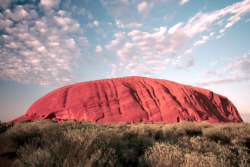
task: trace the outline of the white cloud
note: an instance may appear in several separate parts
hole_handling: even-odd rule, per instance
[[[189,59],[184,63],[179,62],[181,63],[173,63],[173,65],[174,65],[176,69],[180,70],[181,69],[186,69],[193,66],[194,64],[194,60],[195,59],[191,58]]]
[[[81,32],[78,22],[72,18],[68,13],[63,11],[57,12],[50,10],[46,10],[44,14],[40,14],[40,18],[35,10],[34,12],[35,7],[31,4],[23,6],[13,4],[13,12],[6,8],[5,14],[0,17],[0,20],[6,20],[10,19],[15,21],[15,24],[8,23],[8,25],[3,29],[4,35],[1,35],[0,52],[0,64],[1,68],[0,73],[0,78],[6,80],[12,80],[23,83],[33,83],[45,86],[57,85],[58,86],[76,82],[76,78],[72,71],[77,61],[81,54],[81,47],[77,45],[87,45],[88,42]],[[44,5],[47,5],[46,9],[55,7],[59,1],[52,1],[46,4],[44,0],[40,2]],[[76,33],[75,36],[71,36],[70,32]]]
[[[245,15],[246,13],[250,12],[250,1],[248,0],[243,0],[245,1],[238,2],[230,6],[225,7],[225,8],[208,13],[202,13],[200,12],[190,19],[189,20],[185,27],[186,33],[187,33],[191,36],[201,33],[207,30],[208,30],[212,23],[216,21],[217,20],[222,21],[220,20],[223,16],[224,17],[227,15],[231,15],[231,17],[227,20],[228,22],[224,28],[224,29],[222,32],[222,33],[228,28],[235,24],[235,23],[241,19],[241,16]]]
[[[185,57],[193,52],[193,50],[191,49],[187,49],[189,50],[184,51],[182,55]]]
[[[99,25],[99,23],[96,19],[93,23],[94,26],[98,27]]]
[[[137,7],[137,9],[139,13],[143,13],[148,10],[149,6],[149,5],[146,1],[142,1],[144,2],[139,3]]]
[[[3,9],[7,9],[5,8],[9,7],[10,4],[12,0],[1,0],[0,7]]]
[[[132,75],[139,75],[143,74],[143,76],[152,77],[156,75],[159,72],[165,69],[168,64],[170,63],[170,59],[157,60],[150,60],[143,63],[140,63],[140,61],[136,59],[135,58],[132,62],[132,64],[130,63],[127,69],[131,70],[132,71]]]
[[[117,66],[118,65],[112,64],[111,65],[113,69],[111,74],[113,78],[114,77],[117,77],[121,74],[122,70],[122,68]]]
[[[62,17],[54,16],[54,20],[60,25],[62,26],[70,24],[73,22],[73,19],[72,19],[68,17]]]
[[[116,20],[116,26],[119,28],[125,28],[125,25],[120,22],[122,21]]]
[[[125,38],[124,34],[125,36],[125,33],[123,32],[117,32],[113,35],[115,36],[115,40],[110,41],[110,42],[109,44],[105,46],[108,50],[116,50],[118,49]]]
[[[13,23],[11,20],[7,19],[2,19],[4,20],[0,19],[0,30],[2,30],[6,28],[6,27],[10,27]]]
[[[142,24],[134,23],[128,23],[128,25],[127,23],[125,27],[132,29],[134,29],[139,28],[143,26]]]
[[[227,29],[228,28],[232,26],[238,21],[241,19],[238,15],[236,15],[232,16],[229,20],[230,22],[226,24],[225,28]]]
[[[229,19],[228,20],[230,26],[226,26],[223,30],[222,34],[216,36],[216,39],[220,38],[224,35],[225,29],[230,27],[232,25],[237,21],[238,21],[240,17],[238,16],[242,16],[249,12],[250,8],[250,2],[246,0],[245,0],[219,10],[208,13],[204,13],[200,12],[198,13],[194,16],[190,18],[186,24],[182,23],[184,22],[179,22],[169,29],[166,40],[167,45],[164,46],[172,46],[170,47],[165,47],[165,49],[161,50],[161,54],[165,54],[171,52],[173,52],[173,56],[177,55],[190,39],[194,38],[196,35],[201,34],[207,31],[211,31],[213,29],[212,27],[214,22],[223,18],[230,14],[231,15]],[[203,44],[209,40],[215,33],[213,30],[212,32],[210,32],[209,36],[203,35],[201,40],[195,42],[193,46],[197,46]],[[192,64],[192,61],[190,59],[189,64]],[[181,57],[182,60],[185,57]],[[171,48],[175,48],[176,49],[171,49]]]
[[[125,42],[125,45],[117,51],[117,55],[122,58],[125,59],[130,59],[131,56],[133,56],[134,47],[132,43],[127,42],[126,44]]]
[[[234,58],[236,59],[232,61],[231,60],[228,66],[224,68],[225,71],[237,69],[240,69],[242,72],[250,77],[250,52],[248,52],[248,53],[242,56]]]
[[[201,40],[195,42],[195,43],[192,45],[196,47],[197,46],[205,43],[209,40],[209,36],[203,36]]]
[[[73,18],[67,17],[53,16],[53,18],[59,27],[60,25],[61,27],[64,31],[72,32],[76,32],[75,31],[79,30],[80,26],[80,24],[75,20]],[[44,23],[39,23],[42,24]]]
[[[69,11],[73,14],[83,17],[88,18],[86,19],[92,20],[94,17],[90,11],[85,8],[80,6],[81,5],[77,6],[72,2],[74,1],[67,0],[65,3],[65,0],[62,4],[63,8],[68,11]]]
[[[116,25],[118,28],[122,28],[135,29],[142,27],[144,25],[137,23],[135,23],[131,22],[133,23],[123,24],[120,20],[116,20]]]
[[[175,33],[177,29],[178,30],[184,23],[182,22],[180,22],[174,25],[174,26],[169,29],[168,33],[171,34]]]
[[[134,30],[128,33],[128,36],[131,37],[133,43],[135,48],[137,48],[138,52],[138,54],[144,57],[144,58],[151,57],[152,57],[152,51],[155,52],[155,56],[160,56],[161,53],[160,52],[166,48],[165,44],[164,43],[166,39],[166,27],[161,27],[157,29],[155,29],[155,32],[151,34],[149,33],[138,30]]]
[[[100,53],[103,51],[102,47],[99,45],[97,45],[95,49],[95,53],[99,54]]]
[[[171,20],[173,17],[174,16],[166,15],[163,17],[163,20]]]
[[[64,10],[59,10],[58,13],[60,16],[66,16],[67,14],[68,13]]]
[[[226,34],[221,34],[217,36],[216,35],[216,39],[218,39],[224,36]]]
[[[209,35],[211,38],[214,34],[214,32],[211,32]]]
[[[40,5],[44,7],[46,9],[57,8],[60,2],[60,0],[41,0],[40,3]]]
[[[7,44],[5,44],[5,47],[13,49],[17,49],[22,47],[22,44],[19,42],[12,42],[14,41],[11,42]]]
[[[6,12],[4,12],[7,17],[14,21],[19,21],[29,16],[29,14],[22,6],[18,5],[17,5],[12,13],[11,10],[7,9],[4,11]]]
[[[211,67],[214,67],[217,63],[218,65],[218,61],[214,61],[211,63]]]
[[[188,0],[181,0],[180,3],[180,5],[182,5],[190,1]]]
[[[144,18],[149,15],[152,8],[154,7],[156,8],[167,3],[171,3],[169,4],[172,5],[170,0],[108,0],[110,1],[104,0],[100,0],[104,8],[106,8],[109,14],[113,16],[116,20],[122,20],[123,25],[124,24],[135,23],[133,22],[137,23],[138,20],[141,20],[141,15]],[[176,5],[175,1],[174,4]]]
[[[179,45],[187,40],[182,36],[183,30],[176,28],[176,33],[169,34],[166,27],[161,27],[159,28],[155,28],[155,32],[151,33],[145,32],[139,30],[135,30],[131,31],[126,34],[128,36],[121,35],[125,43],[121,43],[121,40],[113,40],[105,47],[109,50],[113,50],[117,52],[116,53],[120,58],[120,65],[131,71],[131,75],[136,75],[153,76],[159,72],[165,69],[165,66],[169,64],[171,59],[165,57],[172,52],[174,54],[180,50],[183,45]],[[193,58],[186,63],[187,64],[183,64],[178,68],[187,68],[193,65]],[[192,53],[191,48],[186,54]],[[139,61],[138,60],[139,58],[143,58]],[[137,59],[133,58],[137,56]]]
[[[111,40],[113,41],[109,41],[111,42],[107,45],[105,47],[110,50],[114,50],[118,49],[119,45],[119,41],[117,40]]]
[[[153,60],[148,61],[144,64],[148,65],[150,65],[154,64],[160,66],[164,66],[170,63],[170,59],[166,59],[164,60],[157,60],[159,61]]]
[[[24,42],[27,47],[38,48],[40,45],[41,47],[41,44],[39,40],[38,40],[34,37],[30,39],[26,39]]]
[[[125,23],[133,22],[137,21],[137,10],[135,10],[133,6],[137,6],[138,5],[134,4],[134,1],[117,0],[108,0],[110,1],[104,0],[100,0],[100,1],[105,9],[106,9],[109,14],[114,17],[114,19],[118,20],[122,20],[124,24]]]
[[[172,53],[171,56],[172,57],[174,57],[179,54],[190,39],[190,36],[185,33],[184,29],[177,24],[177,25],[173,27],[167,35],[165,45],[162,50],[162,54],[167,54]]]
[[[198,86],[205,86],[212,85],[229,83],[240,82],[244,82],[250,80],[250,53],[246,53],[245,55],[229,59],[227,59],[229,63],[227,66],[219,69],[205,69],[204,73],[202,75],[206,78],[202,78],[197,80],[193,79],[194,80],[187,82],[190,84]],[[216,63],[217,65],[217,61],[211,63],[211,65],[213,68]],[[219,77],[215,79],[208,79],[208,77]]]
[[[139,75],[140,73],[146,76],[152,76],[161,71],[165,69],[165,65],[169,64],[170,59],[163,58],[170,54],[174,57],[184,46],[184,42],[185,44],[188,40],[188,36],[184,38],[183,29],[179,28],[184,23],[182,23],[174,27],[170,32],[167,33],[167,28],[165,27],[155,28],[155,32],[151,33],[146,32],[138,30],[133,30],[125,34],[123,32],[122,36],[124,43],[120,40],[116,39],[111,41],[106,47],[108,50],[112,50],[116,51],[116,53],[120,58],[121,67],[122,65],[131,71],[132,75]],[[194,61],[193,59],[189,59],[187,62],[178,66],[178,68],[187,68],[193,65]],[[141,58],[140,62],[131,62],[131,59],[135,56]],[[192,48],[186,52],[182,59],[184,59],[187,55],[192,53]],[[156,62],[153,65],[152,62]],[[164,62],[165,64],[159,63]]]
[[[209,77],[222,76],[222,72],[219,70],[217,70],[205,69],[204,75],[205,77]]]
[[[236,76],[232,77],[228,77],[216,79],[212,79],[207,81],[201,81],[191,82],[192,85],[201,86],[215,85],[219,84],[232,83],[237,82],[241,82],[246,81],[250,79],[250,77],[239,77]]]
[[[65,48],[71,49],[75,49],[76,44],[74,39],[72,38],[68,39],[66,39],[64,40],[64,44]]]
[[[89,47],[90,45],[86,37],[82,36],[81,36],[76,39],[79,45],[85,49]]]

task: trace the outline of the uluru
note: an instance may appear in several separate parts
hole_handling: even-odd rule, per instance
[[[113,122],[178,122],[183,120],[197,122],[219,123],[234,122],[243,122],[235,106],[225,97],[206,89],[181,84],[171,81],[160,79],[156,79],[134,76],[129,77],[117,78],[83,82],[62,87],[51,92],[42,97],[35,102],[31,106],[24,115],[12,121],[16,122],[22,120],[41,120],[45,119],[56,120],[69,120],[73,119],[82,121],[83,120],[88,120],[92,122],[106,123]]]

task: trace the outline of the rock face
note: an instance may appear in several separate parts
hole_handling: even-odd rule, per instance
[[[159,79],[154,79],[142,77],[126,77],[122,78],[109,79],[85,82],[66,86],[55,90],[49,93],[38,100],[29,108],[26,114],[12,121],[27,120],[33,120],[50,119],[57,120],[64,119],[89,120],[93,122],[107,123],[108,122],[178,122],[182,120],[186,120],[198,122],[208,122],[212,123],[227,122],[243,122],[235,106],[225,97],[217,94],[205,89],[179,84],[171,81]]]

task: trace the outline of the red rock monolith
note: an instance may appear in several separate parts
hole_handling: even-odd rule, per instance
[[[143,77],[125,77],[123,78],[119,78],[91,81],[73,84],[55,90],[42,97],[33,104],[24,115],[14,120],[14,122],[22,120],[41,120],[45,119],[56,120],[88,120],[94,122],[106,123],[111,122],[178,122],[184,120],[188,121],[216,123],[229,122],[243,122],[235,106],[225,97],[212,92],[209,90],[182,84],[162,79],[154,79]]]

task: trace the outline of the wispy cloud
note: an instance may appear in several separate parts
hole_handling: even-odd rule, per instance
[[[217,63],[218,65],[218,61],[214,61],[211,63],[211,67],[214,67]]]
[[[221,70],[206,69],[205,69],[204,76],[207,77],[211,77],[222,76],[223,75]]]
[[[248,52],[248,53],[242,56],[238,57],[236,57],[234,61],[230,61],[229,65],[223,69],[226,71],[232,70],[236,68],[242,70],[243,73],[250,76],[250,52]]]
[[[233,59],[228,60],[228,65],[219,69],[205,69],[203,74],[202,75],[206,78],[204,78],[197,80],[193,79],[192,81],[187,81],[188,84],[190,84],[198,86],[206,86],[219,84],[232,83],[242,82],[250,80],[250,53],[246,53],[246,54],[242,56],[236,57]],[[218,63],[217,62],[213,62],[210,64],[214,65]],[[210,79],[207,78],[209,77]]]
[[[207,13],[199,12],[192,17],[186,22],[180,22],[175,24],[174,26],[170,27],[168,31],[166,27],[155,28],[155,32],[151,33],[144,31],[140,30],[137,28],[127,33],[124,32],[124,41],[126,42],[121,43],[117,40],[113,40],[105,47],[108,49],[115,50],[117,54],[121,59],[120,61],[122,62],[129,59],[134,56],[140,57],[140,64],[143,64],[148,61],[152,59],[159,60],[165,59],[167,57],[171,59],[175,59],[178,55],[177,59],[172,61],[172,64],[178,69],[184,69],[194,66],[195,60],[191,54],[193,52],[194,48],[206,43],[208,41],[213,38],[214,34],[216,34],[217,38],[222,37],[226,29],[232,26],[241,19],[241,16],[243,16],[250,11],[250,0],[244,0],[246,1],[239,2],[221,9]],[[139,13],[141,13],[153,7],[156,2],[152,1],[153,4],[150,4],[145,1],[140,1],[137,5],[137,9]],[[225,20],[224,24],[219,25],[224,29],[223,34],[219,34],[222,32],[216,32],[218,26],[217,21]],[[185,50],[183,49],[191,42],[199,35],[201,38],[193,43],[193,48]],[[118,28],[125,28],[126,26],[119,21],[116,21]],[[180,1],[181,5],[188,2],[187,0]],[[209,72],[211,73],[214,71],[207,71],[207,76]],[[130,2],[126,2],[127,5]],[[136,64],[139,66],[139,63]],[[228,18],[226,17],[231,16]]]
[[[209,36],[203,36],[201,40],[197,41],[193,44],[193,46],[197,46],[203,44],[209,40]]]
[[[195,65],[196,61],[195,52],[196,48],[207,43],[208,41],[217,39],[227,34],[227,30],[235,24],[245,18],[244,16],[250,11],[250,4],[249,0],[245,0],[215,11],[207,12],[199,12],[190,17],[185,22],[185,19],[176,21],[172,20],[170,26],[166,21],[167,17],[175,17],[173,11],[173,16],[166,12],[159,12],[156,17],[151,16],[161,4],[173,5],[177,8],[181,9],[185,7],[187,2],[192,3],[192,1],[182,0],[171,2],[168,0],[154,0],[150,1],[140,0],[109,0],[111,1],[100,0],[100,6],[105,8],[107,12],[104,19],[98,15],[92,14],[87,5],[83,7],[77,5],[71,1],[67,0],[57,0],[53,1],[45,0],[41,0],[37,6],[33,1],[18,3],[15,1],[3,0],[0,5],[2,11],[0,15],[1,45],[1,58],[0,78],[7,79],[28,83],[35,83],[43,85],[60,84],[66,84],[75,81],[74,68],[80,65],[83,66],[85,60],[89,62],[93,65],[97,62],[110,60],[109,64],[111,69],[115,71],[113,74],[123,73],[127,75],[135,74],[152,76],[165,70],[168,66],[172,66],[176,69],[187,69]],[[245,63],[237,64],[233,63],[224,68],[229,73],[235,75],[240,70],[248,71],[246,61],[240,60]],[[219,77],[225,76],[223,72],[210,69],[204,72],[204,75],[209,76],[215,75]],[[153,21],[158,21],[157,24],[149,24],[149,17]],[[114,66],[113,64],[112,60],[119,62]],[[96,55],[99,60],[94,60]]]
[[[230,77],[226,77],[217,79],[213,79],[205,81],[201,81],[187,82],[193,85],[200,86],[207,86],[221,84],[232,83],[237,82],[241,82],[246,81],[250,79],[250,77],[245,76],[241,77],[237,76],[234,76]]]
[[[120,21],[118,20],[116,20],[116,25],[118,28],[122,28],[135,29],[139,28],[143,26],[143,24],[135,23],[135,22],[124,24]]]

